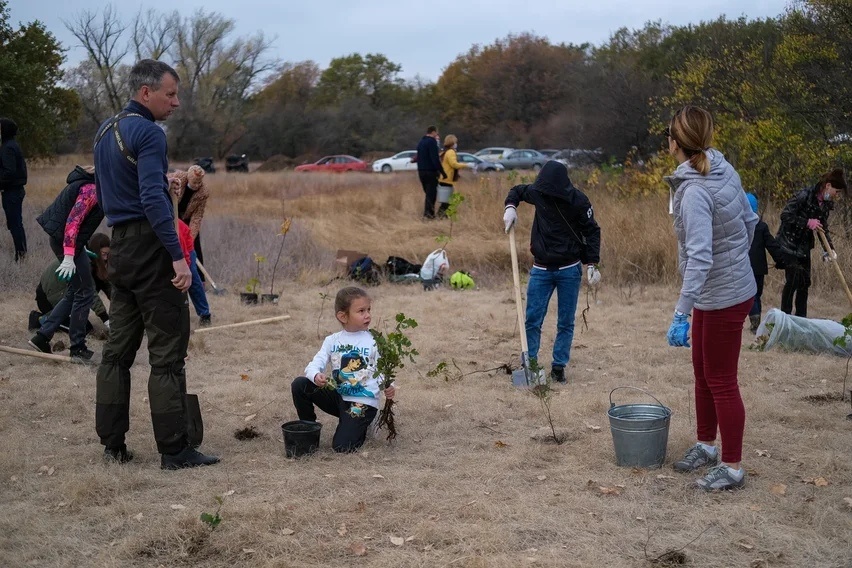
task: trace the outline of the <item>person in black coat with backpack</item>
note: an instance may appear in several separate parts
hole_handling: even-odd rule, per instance
[[[767,250],[775,262],[775,268],[780,269],[784,268],[782,249],[770,232],[768,225],[761,218],[756,226],[753,240],[750,249],[749,256],[757,287],[754,303],[749,314],[750,330],[755,333],[761,320],[762,307],[761,300],[765,277],[768,273],[768,265],[766,257]],[[754,213],[758,213],[758,199],[753,193],[746,193],[749,203]]]

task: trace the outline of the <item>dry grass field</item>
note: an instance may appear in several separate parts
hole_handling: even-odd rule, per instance
[[[206,265],[230,294],[210,297],[215,325],[290,313],[292,320],[192,336],[187,370],[189,390],[199,394],[206,424],[203,450],[223,456],[219,466],[176,472],[161,472],[150,425],[146,381],[149,370],[144,345],[134,367],[129,445],[137,458],[125,466],[103,464],[94,425],[94,370],[0,353],[0,566],[99,567],[151,566],[268,567],[660,567],[665,554],[676,563],[702,567],[852,567],[852,422],[845,419],[850,403],[839,401],[846,361],[827,355],[749,351],[747,332],[739,372],[747,413],[744,457],[749,486],[738,493],[705,494],[690,487],[694,476],[676,474],[669,466],[694,439],[690,350],[669,348],[664,339],[677,293],[673,239],[664,199],[616,200],[597,187],[588,188],[603,231],[603,281],[596,295],[581,292],[581,308],[589,302],[587,331],[577,327],[567,386],[559,387],[552,404],[555,423],[568,437],[560,446],[534,438],[547,423],[537,398],[513,387],[500,365],[517,365],[519,348],[507,241],[500,224],[502,201],[510,182],[504,178],[463,179],[464,202],[447,248],[453,267],[476,270],[478,289],[464,292],[387,283],[372,288],[374,324],[380,327],[401,311],[420,322],[410,335],[421,355],[400,373],[397,418],[399,437],[390,445],[374,439],[355,455],[336,455],[329,448],[336,420],[323,416],[322,450],[307,459],[285,459],[280,424],[296,417],[288,390],[328,333],[338,330],[328,299],[345,281],[333,280],[335,249],[361,249],[380,262],[392,254],[420,262],[450,230],[449,221],[425,223],[419,219],[422,193],[414,175],[305,176],[256,173],[208,176],[214,194],[203,231]],[[0,344],[26,347],[26,321],[38,276],[49,257],[44,236],[31,219],[60,190],[69,162],[33,168],[25,210],[32,254],[23,267],[11,264],[9,233],[0,234]],[[610,391],[619,385],[645,388],[673,409],[666,464],[657,471],[616,467],[607,414]],[[261,270],[262,288],[270,285],[269,271],[281,239],[275,234],[284,216],[293,217],[276,283],[280,305],[240,306],[237,292],[253,274],[252,252],[271,259]],[[818,266],[812,291],[812,316],[840,320],[849,310],[828,269]],[[545,322],[541,360],[548,365],[555,323],[552,313]],[[774,273],[768,280],[764,308],[777,305],[782,277]],[[224,497],[219,528],[211,532],[198,516],[217,511],[216,496]],[[520,247],[526,250],[532,209],[521,207]],[[451,377],[427,376],[442,360],[460,371]],[[613,395],[617,403],[645,401],[648,397],[622,390]],[[252,426],[261,436],[241,442],[233,434]],[[852,262],[839,242],[842,265]],[[99,355],[101,341],[90,342]]]

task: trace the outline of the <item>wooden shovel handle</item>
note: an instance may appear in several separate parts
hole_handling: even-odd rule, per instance
[[[509,231],[510,249],[512,265],[514,288],[520,337],[521,339],[522,353],[528,353],[528,348],[527,337],[525,329],[525,317],[523,303],[521,294],[517,252],[515,236],[515,226],[513,224]]]
[[[841,269],[837,261],[836,260],[831,262],[838,276],[846,294],[847,298],[852,306],[852,294]],[[825,251],[830,254],[831,248],[828,242],[823,229],[818,227],[815,231]]]

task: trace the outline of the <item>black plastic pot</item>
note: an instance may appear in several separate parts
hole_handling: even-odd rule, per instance
[[[322,424],[314,421],[298,420],[282,424],[282,428],[286,457],[291,458],[296,458],[311,454],[317,450],[319,445]]]
[[[261,303],[267,303],[278,304],[279,300],[279,294],[261,294]]]
[[[242,292],[240,295],[240,300],[242,304],[249,305],[253,305],[258,303],[258,294],[254,293],[250,293]]]

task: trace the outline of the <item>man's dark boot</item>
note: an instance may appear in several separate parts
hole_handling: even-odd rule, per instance
[[[127,448],[125,444],[121,446],[116,448],[105,447],[104,452],[104,460],[108,463],[116,463],[123,464],[132,460],[134,456]]]
[[[566,384],[567,382],[564,372],[564,367],[553,366],[551,372],[551,380],[558,383],[562,384]]]
[[[161,469],[173,470],[201,466],[212,465],[220,462],[220,458],[216,456],[211,456],[205,455],[190,447],[188,447],[176,454],[161,454]]]

